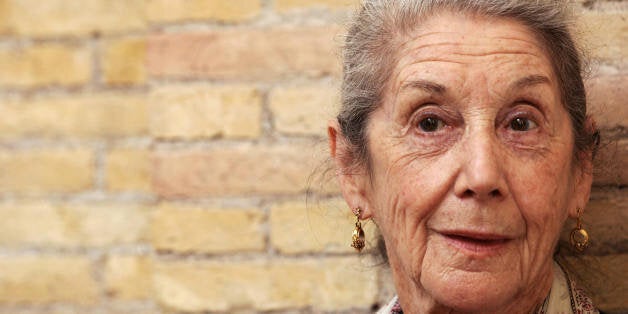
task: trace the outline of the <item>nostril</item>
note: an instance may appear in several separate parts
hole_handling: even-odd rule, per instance
[[[482,195],[477,193],[472,189],[468,189],[463,193],[462,197],[469,198],[478,197]],[[500,190],[499,189],[495,189],[486,194],[491,198],[500,198],[503,196]]]

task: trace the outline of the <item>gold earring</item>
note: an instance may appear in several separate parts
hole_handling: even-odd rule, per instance
[[[582,252],[588,247],[589,243],[589,236],[587,232],[582,227],[581,221],[582,209],[577,207],[577,218],[576,227],[572,231],[570,235],[570,240],[571,244],[578,252]]]
[[[355,227],[352,234],[352,240],[351,247],[355,248],[359,253],[364,247],[365,245],[365,237],[364,232],[361,225],[360,218],[361,209],[360,208],[356,208],[355,217],[356,215],[356,220]]]

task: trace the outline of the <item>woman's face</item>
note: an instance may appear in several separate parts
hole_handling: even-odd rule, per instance
[[[512,20],[442,14],[429,20],[403,42],[396,57],[397,62],[388,83],[382,105],[371,115],[368,125],[369,166],[359,173],[340,175],[343,193],[350,206],[363,208],[364,218],[372,217],[379,227],[386,244],[396,286],[403,308],[408,312],[419,312],[448,308],[467,311],[491,311],[520,313],[542,301],[552,284],[552,255],[561,228],[569,214],[575,215],[576,207],[585,207],[592,179],[573,162],[574,145],[569,116],[561,103],[557,80],[547,53],[527,28]],[[332,154],[346,147],[335,140],[332,125]]]

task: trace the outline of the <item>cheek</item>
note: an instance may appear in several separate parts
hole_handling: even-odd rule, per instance
[[[398,232],[407,230],[416,230],[430,213],[432,209],[438,206],[448,187],[443,182],[447,176],[443,171],[436,171],[441,168],[430,161],[413,154],[398,154],[399,157],[380,161],[379,165],[387,165],[385,166],[373,167],[373,180],[372,189],[369,194],[373,195],[374,213],[374,218],[386,226],[390,226]],[[400,225],[405,228],[399,229]],[[382,154],[385,158],[389,156]]]
[[[573,191],[573,181],[570,172],[570,163],[561,158],[553,159],[554,158],[521,165],[511,180],[512,194],[526,222],[529,233],[541,233],[536,236],[545,236],[558,233],[567,216],[569,200]]]
[[[428,232],[426,223],[435,210],[446,196],[450,186],[449,182],[451,175],[446,173],[445,169],[451,169],[451,161],[446,158],[425,158],[415,154],[403,154],[399,153],[397,158],[388,158],[392,155],[380,154],[373,167],[374,181],[372,188],[374,218],[378,225],[386,243],[391,264],[400,264],[407,271],[412,278],[419,278],[422,262],[426,251],[428,240]]]

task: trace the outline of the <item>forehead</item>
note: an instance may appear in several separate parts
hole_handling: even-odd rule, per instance
[[[555,81],[549,56],[541,43],[528,28],[520,22],[510,19],[443,12],[429,18],[420,27],[402,38],[396,58],[397,62],[389,82],[396,91],[404,82],[424,78],[435,78],[453,83],[466,84],[468,75],[494,82],[502,82],[509,79],[516,80],[518,75],[523,76],[535,75],[548,77],[551,81]]]

